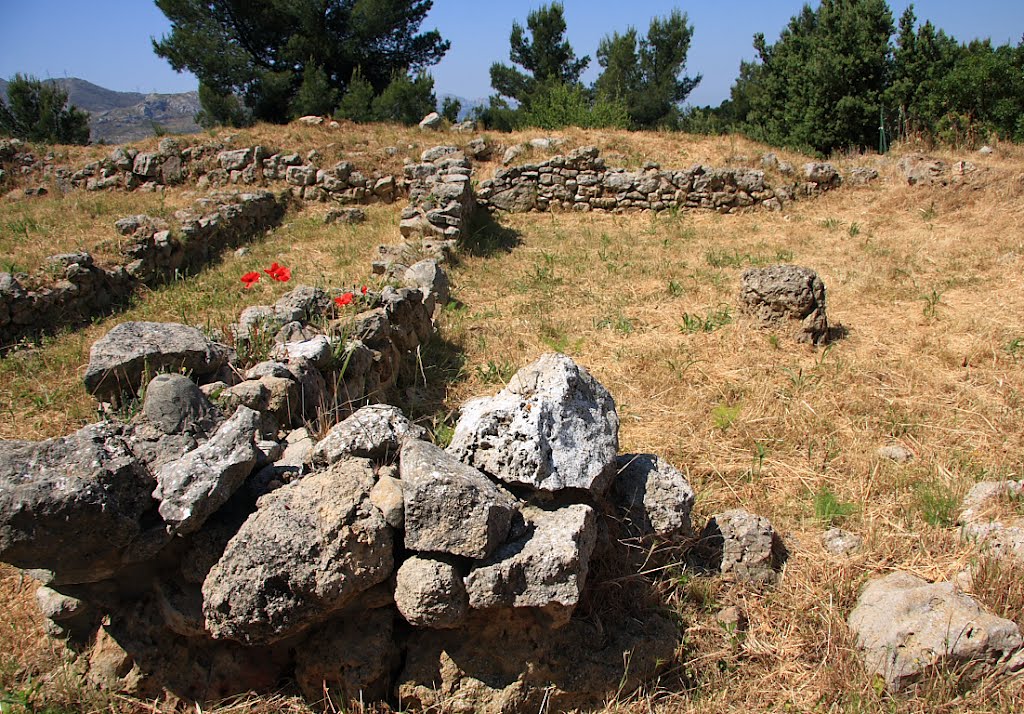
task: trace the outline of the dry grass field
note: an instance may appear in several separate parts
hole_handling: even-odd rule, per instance
[[[517,369],[550,350],[568,353],[607,386],[620,409],[622,450],[658,453],[686,473],[698,495],[695,524],[726,508],[742,507],[770,518],[791,551],[780,585],[768,592],[689,575],[680,564],[653,575],[686,629],[684,642],[662,682],[606,706],[605,712],[1012,712],[1024,709],[1024,678],[972,682],[960,672],[939,672],[908,694],[890,695],[863,669],[845,622],[861,586],[870,578],[902,569],[936,581],[973,568],[975,596],[993,611],[1024,626],[1024,565],[990,560],[960,539],[955,521],[963,494],[978,480],[1024,476],[1024,149],[1000,144],[990,157],[931,151],[949,163],[967,157],[979,167],[961,183],[943,187],[909,187],[895,165],[905,146],[886,157],[833,157],[837,163],[876,166],[881,180],[788,205],[783,213],[537,214],[498,217],[469,236],[451,273],[455,299],[439,320],[439,335],[393,397],[443,440],[465,398],[496,391]],[[293,213],[245,257],[228,255],[199,274],[138,296],[128,310],[0,358],[0,439],[38,439],[64,434],[95,418],[95,407],[79,383],[91,343],[120,321],[138,319],[179,321],[222,331],[246,305],[269,301],[292,286],[263,283],[244,291],[238,276],[275,260],[292,268],[293,282],[340,286],[371,283],[369,265],[375,245],[395,240],[400,206],[371,207],[369,222],[360,226],[323,226],[324,205]],[[171,702],[144,702],[92,691],[76,683],[72,655],[45,637],[34,606],[33,583],[5,565],[0,572],[0,691],[2,712],[169,712]],[[157,212],[190,200],[184,188],[165,195],[84,194],[0,201],[0,255],[22,267],[58,250],[103,245],[115,219],[127,213]],[[814,268],[826,283],[830,323],[840,328],[829,346],[816,349],[761,330],[738,312],[737,297],[742,270],[780,261]],[[235,144],[319,149],[322,155],[350,160],[363,170],[398,171],[402,160],[443,139],[391,127],[327,129],[290,126],[237,132]],[[610,165],[755,165],[766,148],[740,138],[567,131],[565,149],[596,144]],[[833,524],[864,536],[865,548],[846,559],[826,553],[818,539]],[[276,699],[248,699],[201,712],[308,711],[286,692]],[[734,604],[746,613],[750,625],[740,633],[718,624],[715,613]],[[903,466],[877,456],[879,446],[903,444],[916,458]],[[530,136],[492,136],[507,146]],[[498,163],[478,167],[478,180],[492,174]],[[807,160],[787,152],[776,153],[795,164]]]

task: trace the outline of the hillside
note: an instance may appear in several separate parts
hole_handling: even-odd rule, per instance
[[[112,144],[141,140],[161,132],[180,134],[196,133],[202,129],[193,120],[200,107],[197,91],[174,94],[148,94],[110,90],[78,78],[62,78],[50,80],[64,88],[68,93],[70,103],[90,113],[90,133],[92,142]],[[0,94],[6,95],[8,82],[0,79]]]
[[[813,159],[742,138],[595,130],[479,136],[378,125],[307,126],[294,122],[181,139],[183,183],[146,182],[147,190],[56,190],[39,169],[0,199],[0,269],[57,280],[69,274],[45,256],[89,251],[108,266],[133,239],[112,227],[122,217],[145,212],[177,232],[179,211],[224,190],[266,190],[288,197],[285,219],[239,247],[232,242],[201,266],[137,292],[116,309],[0,356],[0,440],[0,460],[34,440],[65,436],[97,420],[97,402],[82,387],[91,347],[125,322],[182,322],[236,348],[238,384],[208,382],[203,390],[227,410],[250,388],[251,404],[268,406],[270,386],[293,383],[286,370],[266,360],[291,334],[322,330],[365,345],[321,358],[345,357],[334,387],[347,386],[347,369],[388,363],[380,328],[354,305],[407,279],[376,274],[370,265],[415,228],[417,199],[436,220],[462,215],[437,206],[452,184],[474,184],[479,203],[513,205],[497,188],[518,177],[517,202],[547,211],[480,214],[462,233],[446,270],[452,300],[436,310],[432,339],[409,349],[391,385],[377,396],[398,407],[438,445],[452,444],[466,401],[511,388],[514,373],[551,351],[568,355],[613,397],[620,455],[656,454],[679,475],[661,503],[679,507],[688,488],[696,495],[677,540],[628,536],[639,521],[616,515],[603,520],[585,591],[569,621],[538,649],[522,648],[522,637],[542,637],[549,607],[480,609],[474,628],[433,629],[388,618],[398,595],[394,579],[374,594],[364,621],[338,610],[359,637],[319,621],[245,660],[240,639],[209,656],[207,626],[230,608],[206,608],[205,572],[224,552],[263,547],[268,559],[289,551],[339,506],[318,501],[319,465],[261,498],[256,514],[278,513],[283,530],[263,529],[236,498],[212,520],[219,532],[182,533],[166,551],[174,568],[141,567],[95,583],[54,585],[76,595],[114,599],[111,588],[130,586],[111,608],[170,624],[142,632],[108,622],[96,642],[64,646],[34,595],[44,573],[0,565],[0,631],[9,634],[0,669],[0,700],[21,711],[175,712],[187,707],[219,714],[416,711],[407,698],[345,708],[332,682],[382,666],[388,686],[418,679],[417,701],[435,711],[556,711],[560,695],[582,681],[592,683],[583,710],[614,714],[760,712],[1009,714],[1024,701],[1024,679],[1008,675],[1019,662],[1024,614],[1023,540],[985,545],[998,514],[1008,525],[1024,519],[1017,485],[979,523],[962,515],[966,496],[980,482],[1017,483],[1024,451],[1024,301],[1020,225],[1024,224],[1024,149],[999,142],[987,153],[901,145],[888,155],[833,156],[838,181],[826,192],[809,185]],[[902,630],[906,648],[937,635],[934,655],[966,651],[903,681],[866,659],[850,618],[868,585],[894,575],[931,584],[922,608],[943,615]],[[829,327],[820,346],[797,341],[790,326],[765,328],[740,295],[747,271],[781,263],[813,269],[822,283]],[[702,558],[700,549],[736,508],[770,521],[774,538],[754,528],[741,538],[772,554],[770,577],[753,582]],[[243,342],[235,328],[243,311],[261,304],[270,316],[297,285],[323,286],[337,314],[314,325],[297,322]],[[216,703],[187,704],[190,688],[166,690],[141,675],[150,662],[128,651],[166,660],[191,683],[259,681],[258,693]],[[340,665],[277,678],[270,650],[284,659],[329,652]],[[970,657],[991,643],[981,612],[999,617],[1008,655],[999,667]],[[250,566],[276,613],[306,595]],[[325,408],[288,433],[267,428],[282,447],[302,427],[320,443],[339,416]],[[671,623],[668,652],[623,644],[624,629],[661,633],[651,622]],[[949,599],[977,607],[959,636],[942,641]],[[72,170],[106,159],[111,148],[90,145],[61,151]],[[468,165],[438,146],[486,139],[495,144]],[[882,603],[882,622],[905,621],[915,598],[897,593]],[[541,512],[575,509],[584,495],[571,488],[545,500]],[[105,413],[138,424],[150,417],[139,399]],[[429,190],[411,183],[434,163],[451,171]],[[397,186],[394,203],[350,188],[352,176],[362,186]],[[157,139],[135,142],[145,165],[160,160]],[[461,555],[448,565],[459,582],[476,562]],[[377,645],[393,636],[405,649],[390,661]],[[159,520],[149,486],[142,491],[148,524]],[[361,201],[362,222],[342,222],[348,203]],[[396,558],[418,550],[401,536],[395,525]],[[29,480],[20,469],[0,470],[0,483]],[[739,205],[740,183],[765,206]],[[593,454],[592,443],[564,437],[570,449]],[[534,584],[521,574],[508,580],[520,591]],[[521,153],[505,167],[501,158],[511,146]],[[658,672],[634,687],[645,666]],[[142,241],[156,246],[156,225]],[[275,512],[283,494],[298,496]],[[324,529],[335,540],[349,531]]]

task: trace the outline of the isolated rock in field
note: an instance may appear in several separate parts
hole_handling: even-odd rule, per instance
[[[687,537],[691,534],[691,512],[695,499],[695,493],[684,475],[667,462],[652,454],[626,454],[618,457],[618,472],[612,487],[612,493],[615,503],[624,514],[627,522],[639,535],[655,535],[661,538],[672,539]]]
[[[159,512],[173,534],[184,535],[197,531],[210,516],[227,501],[251,473],[260,455],[254,443],[260,427],[261,419],[259,412],[241,406],[231,418],[224,422],[210,440],[177,461],[166,464],[157,473],[157,485],[152,497],[160,501]]]
[[[84,381],[87,390],[99,400],[106,401],[117,397],[123,392],[137,393],[145,376],[158,372],[183,372],[198,380],[215,373],[228,362],[229,352],[227,347],[211,341],[198,329],[175,323],[125,322],[115,327],[92,346]]]
[[[294,634],[328,618],[370,587],[387,579],[393,571],[393,537],[391,529],[368,499],[375,478],[370,461],[349,459],[283,487],[259,499],[257,511],[243,524],[203,583],[203,608],[207,629],[214,637],[233,639],[248,644],[269,642]]]
[[[980,542],[989,551],[999,556],[1013,558],[1024,563],[1024,511],[1020,507],[1024,494],[1024,480],[1018,481],[990,481],[977,483],[965,497],[962,511],[958,519],[963,537]]]
[[[556,631],[539,624],[528,610],[508,613],[477,613],[462,629],[414,632],[409,642],[404,668],[398,680],[398,696],[408,710],[499,713],[586,710],[598,709],[617,697],[627,697],[640,685],[651,680],[672,658],[680,639],[677,627],[666,617],[649,611],[605,619],[601,624],[579,619]]]
[[[424,295],[424,300],[428,303],[428,307],[432,312],[435,305],[446,305],[450,299],[450,290],[448,277],[444,270],[439,266],[436,260],[428,259],[416,263],[406,270],[403,277],[403,281],[406,287],[412,287],[420,289]]]
[[[565,489],[583,489],[599,495],[605,491],[615,474],[619,422],[613,399],[606,389],[586,371],[565,355],[549,353],[516,373],[506,388],[493,397],[478,398],[464,404],[448,451],[464,462],[507,483],[524,484],[541,490],[554,492]]]
[[[405,538],[406,547],[415,551],[444,553],[476,559],[486,558],[504,541],[509,531],[515,507],[513,499],[477,470],[462,463],[441,449],[425,441],[407,440],[401,448],[400,470],[403,487]]]
[[[193,430],[206,431],[213,424],[214,407],[191,379],[179,374],[161,374],[153,378],[146,387],[142,411],[147,420],[167,435]]]
[[[454,564],[448,561],[422,556],[413,556],[405,561],[398,570],[395,591],[395,603],[403,618],[414,626],[438,629],[457,627],[465,618],[469,605],[467,592],[461,576]]]
[[[863,539],[858,535],[840,528],[831,528],[821,535],[821,542],[826,551],[834,555],[841,556],[847,556],[861,549],[863,545]]]
[[[367,215],[364,209],[358,208],[344,208],[342,209],[332,209],[324,216],[324,223],[328,225],[338,223],[348,225],[354,225],[363,223],[367,220]]]
[[[709,553],[711,566],[719,568],[723,575],[742,581],[764,584],[772,584],[776,582],[785,557],[785,549],[769,520],[741,509],[734,509],[713,516],[701,534],[701,549]]]
[[[847,183],[858,186],[866,185],[871,182],[877,179],[879,175],[878,171],[874,169],[866,167],[853,167],[847,172],[846,179]]]
[[[89,425],[68,436],[41,442],[0,441],[0,561],[34,571],[35,576],[51,585],[95,582],[112,576],[124,566],[150,556],[168,539],[161,528],[146,532],[144,524],[154,520],[156,505],[150,495],[156,482],[132,452],[117,425],[106,423]]]
[[[523,512],[528,526],[524,535],[502,546],[487,560],[474,566],[465,581],[471,607],[475,609],[516,608],[536,608],[544,613],[552,627],[562,627],[568,622],[580,599],[589,571],[589,562],[597,540],[597,519],[595,511],[588,505],[576,504],[549,512],[528,506]]]
[[[323,703],[328,711],[348,711],[347,707],[351,701],[373,702],[387,699],[391,675],[400,660],[400,653],[393,639],[394,612],[389,607],[371,610],[333,621],[320,628],[296,650],[295,680],[307,701]]]
[[[427,130],[438,130],[442,125],[443,121],[440,115],[436,112],[431,112],[424,117],[419,124],[420,129]]]
[[[914,459],[914,453],[901,444],[891,444],[880,447],[876,454],[881,458],[893,461],[900,464],[904,464],[908,463]]]
[[[949,170],[946,164],[940,160],[918,155],[912,155],[901,158],[898,165],[909,185],[946,185],[949,181]]]
[[[952,582],[930,583],[909,573],[897,572],[870,582],[864,590],[849,617],[849,624],[863,650],[868,669],[881,675],[891,690],[901,690],[933,666],[948,668],[975,662],[990,665],[1004,665],[1003,674],[1024,668],[1021,634],[1016,624],[987,612],[973,598],[961,593]]]
[[[763,268],[750,268],[743,273],[740,295],[741,305],[744,311],[766,325],[773,325],[783,322],[793,321],[799,324],[795,336],[798,342],[808,342],[819,345],[826,341],[828,334],[824,284],[813,270],[793,265],[776,265]]]
[[[422,439],[426,433],[423,428],[409,422],[399,408],[388,405],[371,405],[360,409],[332,428],[324,438],[316,444],[313,454],[314,464],[331,465],[347,455],[375,459],[383,459],[390,455],[397,455],[405,439]]]

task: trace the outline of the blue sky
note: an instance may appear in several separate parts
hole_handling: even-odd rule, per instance
[[[174,92],[196,88],[195,78],[174,73],[165,62],[153,54],[150,39],[170,31],[168,22],[152,2],[145,0],[0,0],[0,77],[8,78],[18,71],[42,77],[76,76],[114,90]],[[569,38],[577,54],[594,56],[600,38],[613,30],[622,31],[631,24],[645,33],[651,17],[668,14],[675,7],[687,12],[695,30],[687,72],[702,73],[705,79],[689,98],[693,104],[716,104],[726,97],[741,60],[753,58],[752,35],[760,30],[772,41],[804,3],[800,0],[740,0],[691,2],[599,0],[564,0]],[[493,61],[508,62],[508,38],[513,20],[524,22],[529,11],[543,4],[540,0],[437,0],[424,28],[438,28],[453,46],[443,62],[432,69],[438,94],[451,93],[472,99],[490,94],[488,68]],[[1024,31],[1024,3],[1020,0],[920,0],[914,4],[919,20],[928,19],[962,41],[988,36],[998,43],[1019,42]],[[910,2],[905,0],[889,0],[896,19]],[[594,59],[585,79],[596,78],[597,65]]]

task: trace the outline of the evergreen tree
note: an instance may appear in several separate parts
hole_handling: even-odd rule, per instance
[[[436,110],[436,97],[434,93],[434,81],[427,73],[421,73],[412,79],[407,73],[397,73],[388,87],[372,102],[373,117],[375,121],[398,122],[407,125],[415,125],[426,115]]]
[[[372,103],[375,96],[372,85],[363,76],[361,70],[357,69],[348,84],[347,90],[340,102],[334,116],[339,119],[345,119],[359,123],[373,122],[373,114]]]
[[[238,97],[231,93],[220,93],[204,83],[200,82],[198,93],[202,109],[195,115],[195,121],[204,128],[211,128],[217,126],[226,126],[238,128],[251,125],[251,115],[242,104]]]
[[[312,115],[322,116],[330,114],[335,108],[338,102],[339,91],[331,85],[325,71],[318,65],[307,63],[303,73],[303,80],[292,103],[291,110],[294,118]]]
[[[461,101],[453,97],[445,97],[442,104],[441,112],[440,112],[444,119],[453,124],[458,122],[459,115],[462,109]]]
[[[638,42],[636,29],[630,27],[623,36],[616,33],[603,39],[597,52],[598,60],[604,70],[595,84],[595,90],[600,97],[625,100],[633,124],[641,128],[677,127],[679,117],[679,106],[699,83],[702,77],[682,77],[694,29],[689,23],[687,15],[676,10],[667,17],[652,19],[647,36]]]
[[[877,146],[879,123],[891,60],[890,38],[894,30],[892,16],[885,0],[823,0],[816,10],[807,5],[793,18],[774,44],[767,44],[763,34],[756,34],[754,44],[760,58],[760,67],[754,75],[757,89],[748,87],[750,109],[747,115],[748,127],[755,136],[772,143],[812,149],[825,154],[839,148]]]
[[[362,75],[378,95],[388,87],[395,72],[419,71],[438,62],[450,46],[436,31],[418,32],[432,6],[432,0],[155,0],[158,7],[171,20],[171,32],[153,44],[157,54],[167,59],[176,71],[191,70],[209,90],[208,97],[241,96],[256,120],[283,122],[301,113],[297,103],[302,85],[321,83],[326,77],[326,85],[339,95],[345,91],[357,68],[362,68]],[[315,105],[309,92],[302,97],[305,109]],[[204,106],[212,117],[217,113]]]
[[[0,97],[0,135],[6,135],[33,142],[67,144],[88,144],[90,131],[88,123],[89,114],[68,103],[68,93],[53,81],[44,82],[32,77],[16,74],[8,83],[6,103]]]
[[[514,22],[510,38],[512,62],[527,72],[499,63],[493,64],[490,69],[491,83],[499,96],[514,100],[524,106],[529,106],[532,96],[539,90],[555,85],[577,85],[590,60],[587,56],[577,59],[571,46],[565,38],[566,27],[563,4],[555,2],[528,13],[527,24],[531,39],[526,38],[526,30],[518,22]]]

